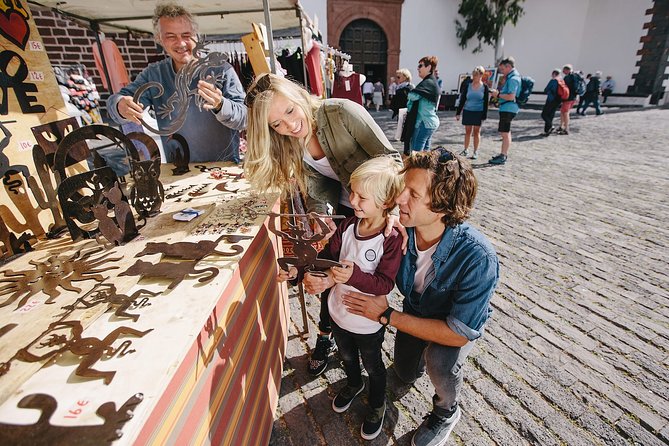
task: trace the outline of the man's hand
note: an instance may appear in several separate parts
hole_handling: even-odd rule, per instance
[[[141,125],[140,119],[143,113],[143,106],[140,104],[133,101],[133,97],[129,96],[122,96],[117,105],[117,109],[119,113],[123,118],[131,121]]]
[[[389,306],[386,295],[369,296],[355,291],[348,291],[343,296],[343,302],[349,313],[356,314],[377,322],[381,315]]]
[[[345,260],[338,262],[346,266],[344,267],[333,267],[329,270],[332,272],[333,279],[335,283],[345,283],[349,280],[352,275],[354,267],[354,263],[350,261]]]
[[[303,281],[304,288],[307,293],[314,295],[319,294],[335,285],[335,283],[330,272],[327,273],[327,277],[321,277],[313,275],[307,272],[304,276]]]
[[[455,117],[456,121],[459,121],[460,119],[460,115],[457,115],[456,113]]]
[[[198,83],[198,93],[204,100],[206,103],[202,106],[207,110],[219,110],[222,105],[223,97],[222,91],[213,84],[204,80],[200,80]]]
[[[387,221],[386,228],[383,235],[387,237],[391,234],[393,227],[396,228],[402,237],[402,253],[406,255],[407,249],[408,239],[408,235],[404,226],[400,222],[399,216],[390,214],[387,217]]]

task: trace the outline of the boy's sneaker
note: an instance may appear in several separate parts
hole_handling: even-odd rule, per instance
[[[363,381],[359,388],[355,388],[348,385],[341,390],[335,397],[333,400],[332,405],[333,410],[338,413],[341,413],[347,410],[350,406],[355,397],[363,391],[365,386]]]
[[[505,164],[506,160],[507,160],[507,156],[500,153],[500,154],[497,155],[493,157],[489,160],[489,164],[494,164],[498,165]]]
[[[470,159],[474,160],[478,159],[478,155],[477,152],[473,152],[471,156],[470,155]]]
[[[430,413],[416,431],[411,442],[411,446],[444,446],[454,427],[461,417],[461,412],[459,404],[450,416],[439,415],[436,410]]]
[[[314,376],[318,376],[324,372],[327,367],[329,356],[335,349],[335,343],[328,335],[319,335],[317,339],[315,348],[309,361],[308,368],[309,373]]]
[[[386,405],[385,400],[383,404],[380,408],[370,408],[368,413],[361,427],[361,435],[364,440],[372,440],[378,436],[382,429],[385,413]]]

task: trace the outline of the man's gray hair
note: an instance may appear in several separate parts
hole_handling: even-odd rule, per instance
[[[175,18],[184,17],[189,20],[195,34],[198,34],[198,25],[193,16],[189,11],[179,4],[172,2],[167,3],[160,3],[156,5],[152,21],[154,32],[154,37],[156,41],[160,41],[160,25],[159,20],[164,17],[169,18]]]

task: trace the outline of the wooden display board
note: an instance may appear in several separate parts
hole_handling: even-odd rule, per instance
[[[37,143],[30,127],[68,118],[65,105],[41,38],[29,9],[25,0],[15,0],[7,2],[0,2],[0,167],[4,168],[16,165],[25,166],[29,172],[34,173],[35,168],[32,158],[32,148]],[[18,234],[28,230],[38,237],[43,234],[52,220],[49,212],[41,210],[27,186],[24,175],[20,174],[7,174],[2,179],[4,184],[0,188],[0,225]],[[13,184],[11,192],[7,192],[5,185]]]

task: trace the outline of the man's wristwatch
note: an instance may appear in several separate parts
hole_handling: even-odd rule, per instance
[[[393,308],[389,306],[379,317],[378,322],[385,327],[390,323],[390,317],[391,313],[395,310]]]
[[[221,100],[221,102],[214,108],[210,110],[215,114],[217,114],[222,108],[222,104],[223,100]]]

